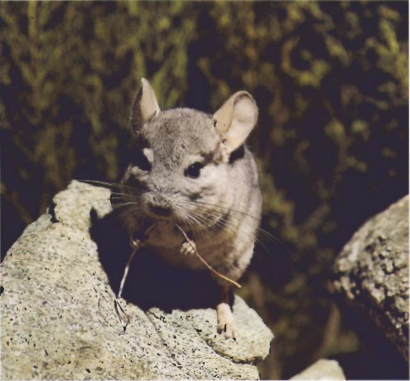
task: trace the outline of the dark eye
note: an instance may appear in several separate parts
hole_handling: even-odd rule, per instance
[[[147,158],[143,153],[143,152],[138,150],[138,151],[133,152],[131,160],[132,164],[140,168],[141,170],[146,171],[150,171],[151,169],[151,164]]]
[[[185,176],[187,176],[194,179],[199,177],[200,176],[200,172],[203,167],[203,164],[199,162],[196,162],[188,167],[185,171]]]

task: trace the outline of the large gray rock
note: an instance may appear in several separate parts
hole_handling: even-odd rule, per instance
[[[359,229],[338,256],[335,267],[337,278],[335,285],[337,290],[346,296],[349,301],[372,319],[395,345],[406,361],[408,361],[409,331],[409,225],[409,197],[406,196],[383,212],[372,218]]]
[[[110,212],[109,191],[73,181],[68,188],[54,197],[55,207],[53,213],[43,215],[28,227],[9,251],[2,265],[2,346],[1,370],[3,379],[237,379],[259,379],[258,372],[254,364],[267,356],[273,335],[254,310],[250,309],[241,298],[235,297],[234,312],[238,326],[237,341],[225,340],[223,336],[216,333],[216,313],[214,309],[174,310],[168,314],[154,307],[145,312],[135,305],[122,300],[122,305],[132,320],[125,331],[113,309],[115,295],[100,261],[96,243],[89,237],[90,211],[93,207],[100,217]]]

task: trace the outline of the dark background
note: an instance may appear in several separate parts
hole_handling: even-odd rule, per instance
[[[363,351],[363,344],[340,312],[329,292],[333,258],[355,231],[369,218],[408,193],[408,2],[176,2],[40,2],[18,3],[4,2],[0,3],[0,78],[2,233],[2,257],[28,224],[44,212],[55,192],[66,187],[71,178],[116,181],[120,178],[121,155],[129,139],[129,110],[142,76],[148,78],[156,90],[161,108],[188,106],[212,113],[234,92],[243,89],[253,94],[260,108],[259,124],[248,143],[258,159],[264,195],[263,229],[276,238],[260,233],[265,247],[259,246],[241,294],[275,332],[272,354],[259,366],[263,378],[287,378],[320,357]]]

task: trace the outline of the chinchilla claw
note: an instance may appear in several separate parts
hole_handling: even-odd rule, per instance
[[[184,242],[181,246],[180,252],[185,256],[190,256],[195,254],[196,250],[196,245],[192,241],[190,242]]]

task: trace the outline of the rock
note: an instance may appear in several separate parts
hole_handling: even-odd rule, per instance
[[[409,271],[408,264],[409,252],[408,195],[383,212],[370,219],[356,232],[350,241],[343,249],[337,258],[335,266],[336,277],[335,288],[349,300],[351,305],[358,307],[360,311],[371,318],[374,322],[394,344],[404,358],[408,363],[409,329]]]
[[[216,333],[216,313],[214,309],[193,309],[184,311],[175,309],[167,313],[155,307],[145,311],[126,300],[121,300],[121,304],[130,319],[129,325],[124,328],[114,310],[115,291],[111,288],[109,277],[101,264],[97,245],[90,237],[90,211],[92,207],[100,218],[110,213],[109,190],[73,181],[66,190],[54,197],[55,206],[28,227],[9,251],[2,265],[2,359],[2,379],[177,379],[259,379],[255,364],[267,356],[273,335],[254,310],[250,309],[241,298],[235,297],[234,312],[238,325],[237,341],[225,340],[223,336]]]
[[[337,361],[333,360],[321,359],[297,375],[291,378],[290,380],[346,380],[344,373]]]

